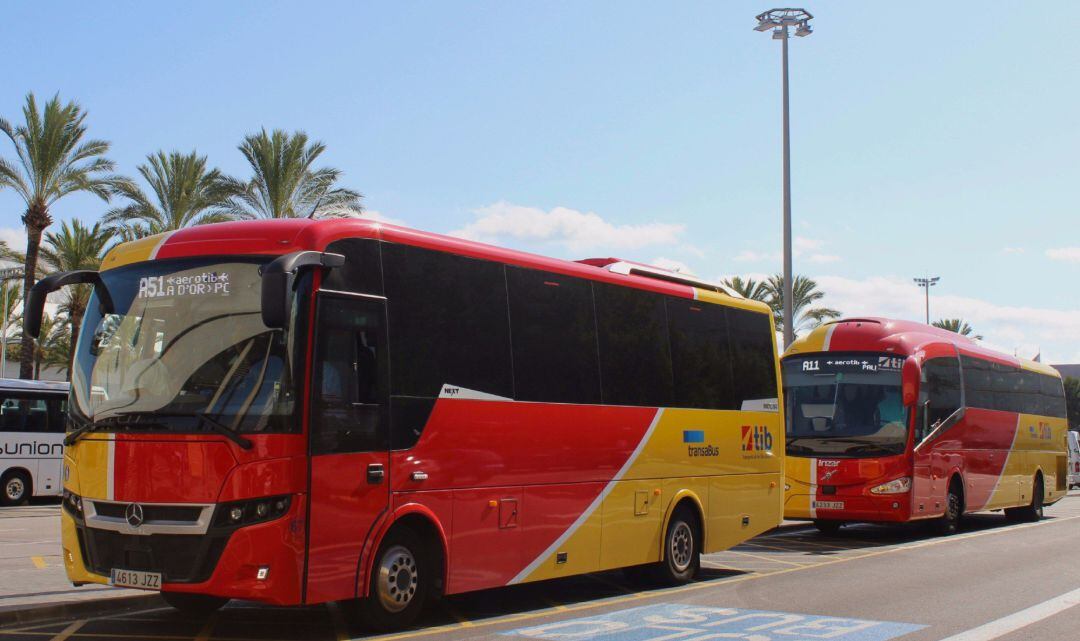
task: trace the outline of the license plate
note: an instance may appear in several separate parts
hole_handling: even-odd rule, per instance
[[[156,572],[138,571],[118,569],[111,569],[110,584],[119,587],[125,587],[148,590],[161,590],[161,574]]]
[[[814,501],[812,506],[816,509],[821,509],[840,510],[844,509],[844,502],[840,501]]]

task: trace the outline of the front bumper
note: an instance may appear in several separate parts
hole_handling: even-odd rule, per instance
[[[808,494],[789,493],[785,501],[784,518],[789,519],[807,519],[838,521],[879,522],[899,523],[910,520],[911,514],[910,492],[901,494],[885,495],[851,494],[819,495],[813,497]]]
[[[289,511],[275,520],[241,527],[225,535],[153,535],[145,536],[105,532],[76,521],[65,509],[61,511],[63,557],[68,578],[76,585],[89,583],[108,584],[110,565],[123,564],[128,569],[163,572],[163,591],[195,593],[257,601],[278,605],[299,605],[302,598],[305,496],[293,496]],[[259,568],[269,568],[264,579],[258,578]]]

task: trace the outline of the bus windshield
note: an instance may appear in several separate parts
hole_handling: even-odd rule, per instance
[[[846,353],[824,353],[789,357],[783,361],[787,454],[795,456],[870,457],[902,454],[906,448],[908,433],[908,415],[902,401],[901,369],[904,359],[888,354]]]
[[[76,427],[91,425],[95,431],[203,431],[227,429],[238,432],[277,432],[298,430],[293,417],[295,397],[287,332],[267,328],[260,317],[260,259],[163,259],[101,272],[114,303],[114,313],[102,315],[95,295],[90,298],[79,340],[72,375],[72,416]]]

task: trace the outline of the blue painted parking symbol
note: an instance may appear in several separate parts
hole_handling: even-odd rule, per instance
[[[768,611],[672,604],[657,604],[596,616],[559,621],[554,623],[517,629],[501,634],[550,641],[720,641],[729,639],[747,641],[886,641],[926,627],[921,625]]]

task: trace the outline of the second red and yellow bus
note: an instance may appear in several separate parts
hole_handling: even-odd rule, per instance
[[[785,518],[810,519],[823,531],[834,532],[846,523],[935,520],[943,534],[954,532],[963,513],[1002,509],[1010,519],[1041,519],[1044,508],[1067,494],[1067,465],[1065,399],[1060,375],[1051,367],[992,351],[956,333],[913,322],[880,318],[859,318],[827,323],[791,345],[782,359],[787,439]]]

